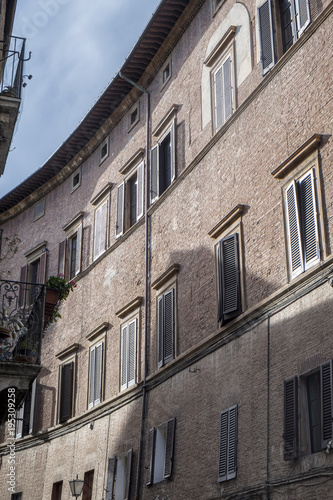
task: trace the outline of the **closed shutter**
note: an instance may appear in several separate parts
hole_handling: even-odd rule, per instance
[[[102,391],[102,365],[103,349],[103,345],[102,343],[98,345],[97,345],[95,349],[95,373],[94,396],[94,405],[98,405],[101,401]]]
[[[136,336],[137,324],[136,319],[129,323],[128,328],[128,375],[127,377],[128,387],[135,384],[136,374]]]
[[[21,268],[20,277],[20,282],[21,282],[19,294],[19,304],[21,308],[25,305],[26,297],[26,285],[28,273],[28,265],[26,265]]]
[[[222,126],[223,122],[224,111],[223,106],[223,75],[222,66],[215,72],[214,77],[215,99],[215,109],[216,131]]]
[[[159,178],[159,149],[158,145],[151,149],[150,168],[150,203],[152,203],[158,198],[159,194],[158,180]]]
[[[117,191],[117,210],[116,231],[116,237],[120,237],[123,233],[124,227],[124,183],[123,183],[118,186]]]
[[[261,53],[262,71],[263,75],[271,68],[275,65],[275,54],[273,36],[272,11],[271,4],[271,0],[267,0],[258,10],[259,22],[259,33]]]
[[[75,271],[75,275],[79,274],[81,270],[81,265],[82,245],[82,225],[81,223],[78,227],[77,232],[77,243],[76,252]]]
[[[73,383],[74,367],[74,363],[70,362],[61,366],[60,369],[61,384],[60,393],[60,403],[59,422],[62,423],[66,421],[72,417],[73,401]]]
[[[176,126],[175,121],[173,121],[170,132],[170,137],[171,157],[171,182],[173,182],[175,178],[176,174]]]
[[[219,469],[218,480],[219,482],[231,479],[236,477],[237,467],[237,405],[235,405],[226,410],[222,411],[220,415],[220,439],[219,462]]]
[[[128,326],[126,323],[126,325],[122,327],[121,336],[121,356],[122,354],[121,361],[121,390],[123,390],[127,388],[128,376],[128,372],[127,374],[128,368]]]
[[[95,211],[95,217],[94,240],[94,259],[98,258],[106,249],[107,227],[107,200]]]
[[[165,455],[164,470],[164,479],[169,478],[172,472],[173,458],[174,445],[175,429],[175,425],[176,421],[175,417],[167,422],[166,439]]]
[[[126,465],[125,480],[125,489],[124,500],[129,500],[130,493],[131,475],[132,461],[133,451],[131,448],[127,453]]]
[[[224,122],[231,116],[233,111],[232,104],[232,66],[231,57],[229,56],[223,64],[223,88],[224,110]]]
[[[38,275],[37,280],[38,280],[37,283],[42,284],[44,284],[46,281],[46,268],[47,254],[47,250],[44,250],[41,255],[39,261]]]
[[[94,389],[95,381],[94,383],[95,377],[95,347],[91,349],[90,354],[89,378],[89,390],[88,403],[88,407],[89,409],[93,407],[94,405]]]
[[[332,388],[332,360],[331,360],[321,365],[320,369],[321,379],[321,401],[322,409],[321,407],[322,431],[322,447],[325,448],[329,440],[333,439],[332,424],[333,410],[332,403],[333,405]]]
[[[116,464],[117,460],[116,457],[110,457],[108,461],[108,466],[107,483],[105,500],[113,500],[114,490],[114,483],[116,471]]]
[[[297,186],[294,180],[286,190],[286,197],[287,213],[288,223],[289,245],[291,268],[292,279],[303,271],[303,262],[301,238],[301,229],[300,224],[299,209],[297,201]]]
[[[317,218],[315,198],[314,177],[313,170],[312,170],[299,180],[299,189],[301,201],[302,220],[304,244],[303,246],[304,250],[304,267],[306,271],[314,262],[318,261],[320,257],[319,252],[319,243]]]
[[[153,469],[154,457],[155,439],[155,435],[156,431],[155,428],[151,428],[148,434],[147,460],[146,469],[146,485],[151,485],[153,481]]]
[[[163,364],[164,350],[163,346],[164,340],[164,304],[163,295],[162,297],[158,299],[158,368],[159,368],[164,365]]]
[[[309,0],[296,0],[296,21],[297,27],[298,35],[299,37],[310,23],[310,13]]]
[[[221,243],[220,243],[217,248],[217,266],[218,284],[217,282],[218,290],[218,320],[221,324],[222,325],[224,321],[223,318],[223,278],[222,280],[223,274],[223,269],[222,264],[223,260],[222,255],[222,250],[223,248]]]
[[[61,275],[65,276],[66,275],[66,271],[65,267],[66,263],[66,245],[67,241],[65,240],[59,243],[58,269],[58,274]]]
[[[144,207],[143,208],[144,203],[144,162],[141,162],[137,168],[137,217],[137,221],[141,216],[142,218]]]
[[[222,276],[221,280],[222,288],[222,307],[223,319],[225,320],[230,318],[241,312],[240,287],[239,251],[238,233],[236,233],[227,237],[220,242],[221,248],[220,253],[220,257],[222,265],[220,271]]]
[[[284,382],[284,460],[291,460],[297,458],[298,454],[298,381],[297,377],[294,377]]]
[[[174,357],[174,289],[172,289],[164,294],[164,356],[164,363],[171,361]]]

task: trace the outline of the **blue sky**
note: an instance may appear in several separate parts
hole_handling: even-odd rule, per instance
[[[116,74],[129,54],[161,0],[28,0],[18,0],[13,34],[27,39],[26,52],[32,51],[31,60],[25,63],[24,74],[33,76],[32,80],[25,79],[27,86],[23,89],[22,104],[4,174],[0,179],[0,198],[9,192],[42,166],[45,162],[73,131]]]

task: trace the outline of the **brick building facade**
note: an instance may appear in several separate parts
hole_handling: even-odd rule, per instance
[[[7,491],[8,456],[6,426],[2,426],[1,465],[1,499],[69,500],[68,480],[78,475],[85,483],[82,499],[248,500],[310,500],[329,497],[333,472],[332,383],[333,342],[331,338],[333,257],[332,88],[333,2],[328,0],[252,0],[246,4],[228,0],[164,0],[115,79],[68,140],[41,169],[0,201],[0,220],[4,236],[19,235],[23,242],[9,267],[16,280],[44,282],[51,275],[66,274],[77,286],[60,308],[61,318],[45,330],[42,348],[42,370],[35,384],[33,411],[23,417],[30,421],[16,441],[16,496]]]

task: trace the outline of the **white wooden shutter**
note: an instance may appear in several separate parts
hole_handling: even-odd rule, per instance
[[[309,24],[310,24],[310,13],[309,0],[297,0],[295,1],[296,13],[296,21],[298,36],[302,36],[301,35]]]
[[[95,373],[94,396],[94,406],[100,403],[101,402],[102,388],[102,372],[103,350],[103,343],[99,343],[95,348]]]
[[[221,66],[215,73],[214,76],[215,103],[215,125],[217,130],[222,126],[223,122],[224,111],[223,106],[223,71]]]
[[[172,289],[164,294],[164,363],[171,361],[174,357],[174,289]]]
[[[261,52],[262,71],[263,75],[273,67],[275,63],[275,55],[273,33],[272,13],[271,0],[267,0],[258,10],[259,24],[259,33]]]
[[[144,209],[144,162],[141,162],[137,168],[137,219],[138,221],[140,217],[142,217]]]
[[[175,427],[176,419],[174,418],[167,421],[166,442],[165,450],[164,473],[164,479],[169,478],[172,472],[173,458],[174,443],[175,431]]]
[[[286,188],[286,202],[287,210],[288,228],[289,248],[289,252],[291,268],[291,277],[293,278],[300,274],[303,270],[303,261],[301,237],[301,231],[299,209],[297,199],[297,186],[295,181],[294,181]]]
[[[58,274],[61,275],[66,275],[66,248],[67,240],[65,240],[59,243],[59,248],[58,267]]]
[[[124,229],[124,191],[125,187],[124,183],[123,183],[118,186],[117,191],[117,209],[116,230],[116,238],[120,237],[123,233]]]
[[[232,91],[232,65],[231,56],[228,56],[226,60],[224,61],[223,66],[223,89],[224,111],[224,122],[232,115],[233,109],[232,96],[233,98]]]
[[[150,203],[152,203],[158,198],[159,194],[159,147],[157,144],[155,147],[151,149],[150,168]]]
[[[136,376],[136,342],[137,320],[135,319],[129,323],[128,328],[128,374],[127,379],[128,387],[135,384]]]
[[[77,232],[77,245],[76,252],[75,271],[75,275],[79,274],[81,270],[81,265],[82,245],[82,225],[81,223],[78,227]]]
[[[107,231],[107,200],[100,206],[96,209],[95,214],[94,242],[94,259],[98,258],[106,249]]]
[[[175,120],[174,120],[171,127],[170,133],[170,137],[171,157],[171,182],[173,182],[175,178],[176,174],[176,125]]]
[[[128,324],[127,324],[122,327],[121,334],[121,390],[123,390],[127,388],[128,384]]]
[[[315,262],[319,261],[320,256],[319,249],[319,242],[316,205],[315,198],[314,175],[313,170],[309,171],[299,180],[301,203],[303,230],[302,234],[304,239],[303,243],[304,253],[304,266],[305,270],[312,266]]]
[[[90,355],[89,376],[89,388],[88,403],[88,407],[89,409],[93,407],[94,405],[94,395],[95,375],[95,347],[93,347],[90,351]]]
[[[113,500],[114,496],[114,482],[116,471],[116,465],[117,459],[115,456],[108,459],[108,469],[107,480],[106,493],[105,500]]]

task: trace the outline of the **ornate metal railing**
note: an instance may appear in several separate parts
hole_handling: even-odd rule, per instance
[[[21,94],[23,79],[23,68],[25,59],[25,38],[11,36],[0,42],[0,74],[1,78],[0,87],[0,94],[10,97],[20,98]]]
[[[40,353],[44,319],[45,297],[45,285],[22,282],[4,280],[0,280],[0,361],[8,361],[38,363],[40,362]]]

